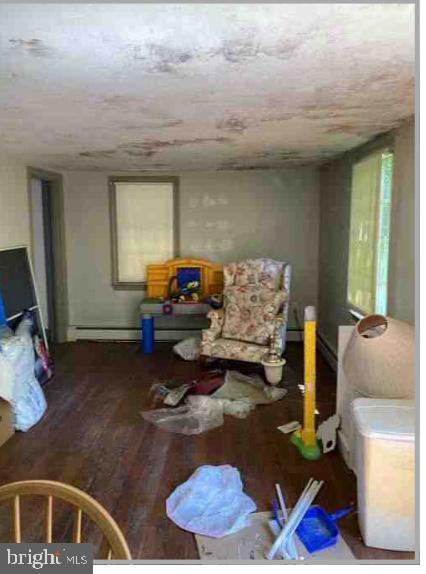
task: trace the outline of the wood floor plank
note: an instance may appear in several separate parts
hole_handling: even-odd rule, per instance
[[[174,488],[188,478],[197,467],[204,464],[230,464],[240,469],[246,492],[255,500],[259,511],[270,510],[276,481],[282,485],[289,506],[293,506],[310,475],[326,481],[317,501],[331,511],[356,501],[356,486],[354,474],[346,468],[339,454],[334,451],[316,462],[304,461],[285,435],[276,430],[277,425],[302,418],[302,398],[298,385],[303,379],[303,349],[299,343],[288,344],[285,377],[288,394],[282,401],[258,408],[245,419],[235,419],[226,415],[224,425],[199,436],[182,436],[163,431],[143,420],[139,412],[153,408],[152,384],[161,379],[174,378],[183,382],[198,377],[201,365],[183,361],[173,355],[170,344],[157,344],[154,355],[144,357],[137,344],[79,342],[54,346],[57,374],[44,388],[49,408],[42,421],[27,433],[18,433],[0,448],[0,484],[32,478],[59,480],[80,487],[101,502],[113,516],[123,530],[134,558],[141,559],[198,559],[194,537],[175,526],[165,515],[165,500]],[[413,559],[413,553],[390,552],[365,547],[361,540],[355,513],[340,522],[343,535],[357,557],[367,559]],[[333,413],[336,396],[335,375],[319,356],[318,361],[318,396],[319,422]],[[55,540],[72,536],[74,516],[65,509],[55,508]],[[34,517],[33,525],[27,516],[28,527],[25,534],[37,536],[44,523]],[[84,541],[102,543],[84,520],[82,534]],[[0,542],[10,540],[10,523],[6,520],[0,520]]]

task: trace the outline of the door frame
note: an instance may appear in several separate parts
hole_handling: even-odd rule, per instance
[[[52,330],[54,338],[54,342],[66,342],[69,317],[66,254],[65,228],[63,178],[61,174],[38,168],[29,166],[27,169],[27,191],[29,199],[29,212],[31,237],[33,237],[32,210],[31,179],[36,178],[49,182],[50,186],[50,201],[51,217],[50,222],[52,242],[53,268],[54,266],[53,281],[53,303],[54,309],[53,326]],[[34,255],[33,246],[31,240],[31,257],[34,262]]]

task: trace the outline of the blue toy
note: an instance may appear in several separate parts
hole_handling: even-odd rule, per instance
[[[337,544],[340,534],[336,522],[350,513],[354,510],[353,506],[346,507],[331,514],[327,513],[321,506],[311,506],[306,513],[296,530],[298,536],[309,553],[317,552],[334,546]]]
[[[5,325],[7,324],[6,317],[6,313],[4,307],[3,300],[0,291],[0,326]]]

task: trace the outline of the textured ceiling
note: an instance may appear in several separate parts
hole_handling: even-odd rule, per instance
[[[414,112],[414,6],[401,4],[337,4],[133,5],[0,5],[0,151],[33,163],[59,169],[156,170],[205,170],[274,168],[327,159],[395,126]]]

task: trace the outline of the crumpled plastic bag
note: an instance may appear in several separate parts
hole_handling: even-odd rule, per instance
[[[214,399],[208,396],[194,395],[187,397],[185,405],[171,409],[164,408],[141,412],[142,417],[146,420],[156,425],[164,430],[181,434],[190,435],[200,434],[207,431],[222,425],[224,421],[223,415],[226,414],[239,418],[246,418],[255,407],[254,403],[246,399],[237,400],[221,399]]]
[[[256,405],[249,399],[244,398],[238,400],[222,399],[218,399],[214,398],[210,399],[218,403],[222,406],[223,413],[234,417],[242,419],[247,417],[251,411],[255,409]]]
[[[287,389],[279,387],[273,387],[266,384],[258,374],[250,375],[246,375],[237,371],[226,370],[225,383],[217,390],[211,396],[217,399],[227,399],[235,401],[243,399],[251,401],[255,405],[268,404],[282,399],[287,393]]]
[[[229,465],[223,465],[217,466],[205,465],[198,468],[187,481],[177,487],[167,499],[166,504],[166,514],[176,524],[185,530],[198,534],[219,538],[232,534],[247,526],[249,522],[249,515],[256,510],[256,505],[252,499],[244,493],[239,470]]]
[[[142,412],[141,414],[144,419],[168,431],[189,435],[200,434],[222,425],[224,421],[223,415],[227,414],[239,418],[246,418],[258,404],[268,404],[281,399],[286,395],[287,389],[267,386],[258,375],[248,376],[235,371],[227,371],[225,377],[225,383],[211,395],[207,396],[201,395],[191,395],[186,398],[185,405],[171,409],[160,409]]]
[[[187,361],[194,361],[198,359],[200,355],[200,350],[201,338],[194,337],[186,338],[174,345],[173,351],[183,359]]]
[[[224,421],[223,416],[223,407],[218,401],[214,400],[207,396],[189,396],[184,406],[173,408],[165,408],[142,412],[141,414],[144,419],[167,431],[188,435],[200,434],[207,431],[222,425]]]
[[[35,357],[32,339],[26,324],[24,324],[17,334],[2,340],[1,345],[1,351],[4,357],[12,367],[14,375],[13,393],[11,399],[12,409],[15,416],[15,429],[21,431],[26,432],[42,418],[46,410],[47,406],[46,400],[43,392],[35,376],[34,368],[35,362]]]

